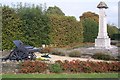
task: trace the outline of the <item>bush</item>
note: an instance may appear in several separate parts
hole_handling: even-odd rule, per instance
[[[51,64],[50,67],[50,72],[57,73],[61,73],[62,72],[62,68],[60,64],[56,63],[55,64]]]
[[[96,59],[105,60],[115,60],[115,58],[107,54],[99,53],[97,53],[93,55],[92,58]]]
[[[80,51],[71,51],[69,54],[70,57],[81,57],[81,55]]]
[[[70,72],[77,73],[81,72],[86,73],[95,73],[93,72],[97,73],[112,72],[118,72],[120,69],[120,62],[94,62],[90,61],[92,62],[88,61],[84,61],[74,60],[72,61],[63,61],[65,62],[59,61],[55,61],[59,64],[60,64],[63,69],[64,72]]]
[[[20,66],[20,68],[19,72],[22,73],[37,73],[35,72],[39,73],[42,73],[46,71],[47,69],[47,64],[43,62],[37,61],[27,61],[23,62]]]
[[[62,51],[58,49],[55,49],[50,52],[54,55],[65,56],[65,52]]]

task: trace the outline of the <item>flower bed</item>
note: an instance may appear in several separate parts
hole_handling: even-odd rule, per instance
[[[47,64],[43,62],[39,61],[26,61],[22,63],[19,70],[20,73],[42,73],[47,70]]]
[[[38,73],[42,73],[46,71],[47,70],[48,70],[51,72],[55,72],[53,73],[57,72],[58,74],[58,72],[71,73],[95,73],[93,72],[97,73],[101,73],[112,72],[116,72],[120,71],[120,62],[108,62],[110,63],[106,62],[97,62],[85,61],[81,61],[77,60],[69,61],[66,60],[63,62],[59,60],[57,61],[53,64],[50,64],[38,61],[26,61],[23,63],[21,65],[19,72],[22,73],[36,73],[36,72]],[[61,68],[62,70],[62,71],[60,70]],[[50,68],[53,67],[54,67],[54,68]],[[60,71],[55,71],[58,70]],[[57,69],[55,70],[53,69]],[[52,70],[54,71],[52,71],[50,70]],[[51,65],[53,66],[50,66]],[[57,68],[58,67],[60,68]]]

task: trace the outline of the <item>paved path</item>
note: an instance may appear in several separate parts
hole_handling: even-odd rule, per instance
[[[52,62],[54,62],[58,60],[64,61],[65,60],[71,61],[74,60],[87,61],[92,61],[99,62],[103,62],[105,60],[96,60],[92,58],[78,58],[65,56],[52,55],[49,55],[51,58],[48,59]],[[44,54],[36,53],[37,58],[42,57],[40,56]],[[108,62],[112,62],[110,61],[105,61]]]

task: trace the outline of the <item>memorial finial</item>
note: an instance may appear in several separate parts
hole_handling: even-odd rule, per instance
[[[107,9],[108,7],[106,3],[102,1],[98,4],[97,8],[103,8]]]

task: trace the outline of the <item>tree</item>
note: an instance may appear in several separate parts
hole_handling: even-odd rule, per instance
[[[115,26],[110,24],[108,24],[108,34],[110,38],[116,40],[114,39],[119,39],[120,33],[119,29]]]
[[[2,31],[2,49],[12,49],[14,45],[12,41],[18,39],[22,39],[23,37],[23,35],[21,29],[22,21],[21,21],[19,16],[16,14],[14,9],[10,8],[7,6],[3,6],[2,9],[2,26],[3,24]]]
[[[2,50],[2,4],[0,4],[0,50]]]
[[[83,20],[82,19],[83,31],[84,31],[83,34],[84,38],[84,42],[94,42],[95,40],[96,37],[97,39],[98,29],[98,23],[92,19],[88,18],[87,18]]]
[[[84,41],[87,42],[94,42],[94,41],[97,36],[98,30],[99,19],[99,15],[91,12],[86,12],[81,15],[83,16],[80,16],[80,20],[81,20],[83,24],[84,31],[83,35],[84,33]],[[109,24],[108,23],[107,28],[109,37],[113,39],[114,35],[118,33],[119,33],[119,31],[117,27]]]
[[[55,6],[53,7],[49,7],[47,10],[46,14],[51,15],[57,15],[55,14],[60,15],[65,15],[59,7]]]
[[[84,42],[94,42],[96,37],[97,37],[98,31],[98,27],[99,23],[98,25],[99,18],[97,14],[90,12],[85,12],[85,14],[84,12],[82,16],[80,16],[80,21],[81,21],[83,26],[83,30]]]
[[[83,20],[87,18],[92,19],[98,23],[99,23],[99,15],[95,13],[91,12],[85,12],[81,15],[83,16],[78,17],[81,19],[79,20]]]
[[[23,20],[22,28],[25,39],[24,42],[25,42],[30,45],[32,45],[38,47],[43,44],[49,44],[49,38],[48,33],[49,35],[49,28],[50,30],[49,25],[49,20],[47,16],[43,13],[43,10],[41,6],[34,6],[30,7],[23,7],[17,10],[18,12],[19,17],[20,15],[22,22]]]

